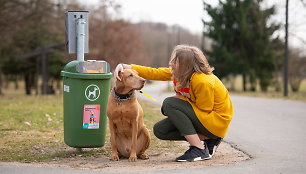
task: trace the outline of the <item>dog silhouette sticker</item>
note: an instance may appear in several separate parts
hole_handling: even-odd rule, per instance
[[[100,95],[100,89],[97,85],[93,84],[92,84],[88,86],[87,87],[85,91],[85,94],[86,98],[90,101],[94,101],[98,99]]]

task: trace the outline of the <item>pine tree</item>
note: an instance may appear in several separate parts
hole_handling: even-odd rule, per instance
[[[216,8],[204,2],[204,9],[212,19],[211,21],[203,21],[203,23],[205,28],[204,35],[212,39],[213,40],[212,49],[211,51],[205,50],[209,57],[212,64],[216,69],[215,73],[221,78],[231,75],[236,75],[241,74],[243,77],[243,86],[245,92],[246,88],[246,82],[249,81],[251,90],[256,90],[256,83],[259,79],[261,90],[266,91],[271,80],[274,68],[274,60],[275,58],[273,49],[271,49],[272,40],[271,38],[273,33],[278,29],[279,25],[273,24],[268,25],[267,21],[274,13],[274,7],[269,8],[262,10],[260,4],[262,0],[229,0],[224,2],[219,0],[219,4]]]

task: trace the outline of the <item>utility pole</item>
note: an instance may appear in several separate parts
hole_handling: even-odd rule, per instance
[[[201,37],[201,49],[204,53],[205,51],[205,37],[204,39],[205,35],[205,29],[204,16],[202,20],[203,22],[203,29]],[[203,9],[206,10],[205,8],[205,4],[204,0],[203,1]]]
[[[289,0],[286,0],[286,16],[285,33],[285,48],[284,65],[284,96],[287,97],[288,95],[288,6]]]

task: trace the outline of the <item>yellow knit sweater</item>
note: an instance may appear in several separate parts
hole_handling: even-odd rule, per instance
[[[180,98],[187,101],[191,104],[196,115],[205,128],[213,134],[219,137],[225,137],[230,123],[232,119],[233,113],[233,108],[231,100],[229,94],[227,90],[221,81],[216,76],[212,74],[209,75],[202,73],[203,74],[195,73],[191,76],[189,84],[189,89],[190,97],[181,96]],[[171,80],[172,74],[169,68],[153,68],[136,65],[132,65],[132,68],[138,72],[140,76],[148,80],[156,80],[167,81]]]

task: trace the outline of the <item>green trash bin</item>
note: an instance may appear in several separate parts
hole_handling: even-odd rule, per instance
[[[67,145],[72,147],[79,148],[101,147],[105,144],[106,124],[106,109],[110,87],[110,81],[112,74],[108,63],[104,61],[70,61],[61,72],[61,76],[63,77],[64,123],[64,140]]]

